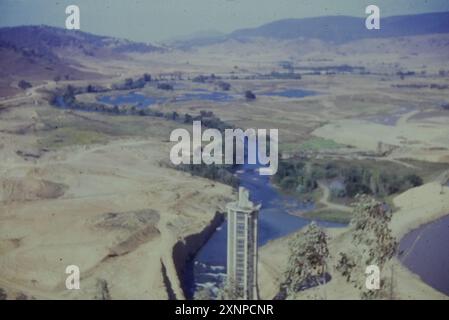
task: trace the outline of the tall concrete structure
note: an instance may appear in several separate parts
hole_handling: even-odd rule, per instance
[[[258,299],[257,273],[258,251],[258,214],[261,206],[253,204],[249,199],[249,192],[240,186],[239,191],[239,197],[237,202],[232,202],[227,205],[227,219],[228,223],[227,244],[227,276],[228,286],[237,292],[243,299],[252,300]]]

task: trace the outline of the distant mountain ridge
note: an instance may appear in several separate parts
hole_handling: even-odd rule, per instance
[[[169,47],[173,47],[178,49],[182,49],[191,47],[196,46],[205,46],[211,44],[213,44],[217,42],[226,40],[227,34],[223,33],[213,30],[204,30],[206,31],[201,31],[186,35],[175,37],[167,40],[163,42]]]
[[[366,18],[362,17],[340,16],[329,16],[295,19],[288,19],[280,20],[265,24],[255,28],[241,29],[235,31],[225,36],[190,39],[188,42],[185,41],[178,43],[178,47],[210,45],[216,43],[220,43],[227,40],[234,40],[245,41],[254,38],[268,38],[281,40],[304,39],[316,39],[330,43],[342,43],[364,39],[400,37],[442,33],[449,33],[449,12],[438,12],[434,13],[385,17],[380,20],[381,30],[368,30],[365,26],[365,22]]]
[[[346,16],[332,16],[298,19],[291,19],[281,20],[266,24],[256,28],[236,30],[229,35],[230,38],[237,39],[243,39],[253,37],[266,37],[280,39],[309,38],[313,38],[328,42],[340,43],[369,38],[383,38],[420,35],[436,33],[449,33],[449,12],[439,12],[437,13],[431,13],[412,15],[384,17],[380,21],[381,30],[366,30],[365,23],[366,18],[362,18]]]

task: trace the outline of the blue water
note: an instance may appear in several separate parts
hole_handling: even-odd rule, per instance
[[[164,103],[168,98],[160,98],[150,97],[140,93],[134,92],[129,92],[131,93],[116,95],[106,95],[97,97],[97,101],[111,105],[117,105],[130,104],[135,106],[138,108],[146,108],[157,103]],[[235,100],[234,96],[226,92],[214,91],[209,91],[205,89],[198,88],[191,91],[193,92],[186,93],[179,95],[174,98],[174,102],[201,101],[227,102]],[[282,91],[274,92],[263,94],[269,96],[279,96],[291,98],[301,98],[307,96],[314,95],[316,92],[298,89],[289,89]],[[57,104],[61,107],[65,107],[61,97],[57,97]]]
[[[65,102],[63,97],[61,96],[57,96],[55,100],[56,101],[56,105],[61,108],[66,108],[67,106]]]
[[[131,92],[131,93],[114,96],[102,96],[97,99],[100,102],[112,105],[131,104],[135,105],[141,108],[145,108],[156,103],[161,103],[167,100],[166,98],[157,98],[149,97],[139,93]],[[225,102],[234,100],[233,96],[227,93],[223,92],[208,91],[204,89],[194,89],[192,93],[187,93],[176,96],[174,99],[175,102],[198,101],[206,101]]]
[[[399,249],[399,258],[404,265],[413,272],[420,276],[421,279],[429,285],[443,293],[449,295],[449,215],[422,226],[406,235],[400,242]]]
[[[234,97],[228,93],[215,91],[209,91],[202,89],[197,89],[192,93],[186,93],[182,95],[176,97],[175,100],[177,102],[193,101],[195,100],[206,101],[225,102],[234,100]]]
[[[142,94],[134,92],[115,96],[102,96],[96,99],[100,102],[112,105],[131,104],[135,105],[139,108],[145,108],[156,103],[160,102],[162,100],[151,97],[146,96]]]
[[[314,208],[314,204],[310,202],[302,202],[292,197],[281,194],[270,182],[269,176],[260,176],[256,170],[257,166],[253,165],[244,165],[237,173],[241,181],[240,185],[249,190],[251,200],[256,203],[261,203],[262,207],[259,216],[259,237],[258,241],[259,247],[270,241],[287,235],[300,229],[310,223],[311,221],[307,219],[291,215],[286,210],[310,210]],[[217,288],[222,284],[225,278],[226,270],[227,226],[225,221],[200,250],[192,261],[188,262],[183,279],[187,297],[192,298],[196,289],[205,286],[211,287],[212,291],[217,292]],[[341,224],[322,222],[317,223],[324,227],[339,227],[344,226]]]
[[[263,95],[270,96],[276,96],[290,98],[302,98],[308,96],[316,95],[316,92],[307,90],[297,89],[285,89],[287,90],[276,91],[268,93],[263,94]]]
[[[105,104],[114,105],[118,105],[117,106],[126,104],[135,106],[140,109],[148,108],[148,107],[157,103],[165,103],[169,98],[160,97],[156,98],[147,96],[143,94],[135,92],[131,92],[126,94],[112,95],[106,95],[97,97],[97,101]],[[209,91],[205,89],[201,89],[197,88],[192,90],[192,92],[178,95],[174,99],[175,102],[198,101],[204,101],[225,102],[234,100],[234,97],[228,93],[215,91]],[[56,104],[60,107],[65,109],[66,106],[61,95],[56,98]]]

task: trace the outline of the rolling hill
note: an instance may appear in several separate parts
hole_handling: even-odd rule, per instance
[[[333,16],[299,19],[293,19],[281,20],[266,24],[257,28],[237,30],[228,36],[235,39],[242,39],[254,37],[265,37],[279,39],[310,38],[322,40],[328,42],[341,43],[370,38],[385,38],[420,35],[440,33],[449,33],[449,12],[443,12],[441,13],[432,13],[402,16],[396,16],[381,18],[381,30],[368,30],[365,26],[365,18],[361,18],[345,16]]]
[[[12,95],[21,91],[17,87],[17,82],[23,78],[36,84],[44,80],[65,79],[73,80],[99,77],[99,75],[82,69],[79,58],[100,59],[127,59],[126,53],[147,53],[164,51],[163,49],[150,44],[138,43],[127,40],[95,35],[87,33],[46,26],[21,26],[15,27],[0,28],[0,96]]]
[[[179,42],[178,47],[190,47],[207,45],[219,43],[230,40],[235,40],[243,42],[256,38],[267,38],[279,40],[310,39],[320,40],[329,43],[333,43],[340,44],[360,40],[378,38],[388,38],[434,34],[445,33],[449,33],[449,12],[439,12],[435,13],[430,13],[413,15],[395,16],[381,18],[381,30],[367,30],[365,26],[365,18],[346,16],[330,16],[296,19],[284,19],[265,24],[256,28],[240,29],[233,32],[227,35],[214,37],[199,37]]]

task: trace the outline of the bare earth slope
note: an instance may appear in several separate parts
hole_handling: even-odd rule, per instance
[[[1,132],[0,137],[1,153],[0,182],[0,286],[13,298],[22,292],[29,297],[42,298],[92,299],[107,296],[113,299],[166,299],[172,290],[178,299],[183,297],[173,258],[173,246],[189,235],[199,233],[209,224],[231,193],[228,187],[167,168],[160,164],[168,158],[168,144],[163,142],[165,136],[120,139],[101,144],[67,146],[31,159],[15,151],[26,148],[31,153],[39,135],[34,134],[18,136],[10,132]],[[0,127],[13,129],[38,121],[39,116],[26,107],[17,107],[8,110],[0,122]],[[65,270],[68,265],[78,265],[81,272],[81,290],[68,291],[65,287]]]

